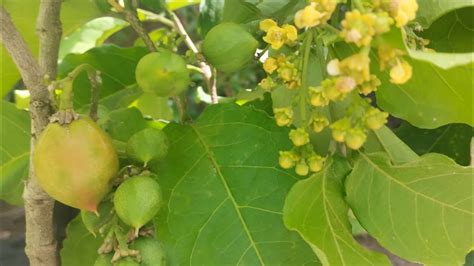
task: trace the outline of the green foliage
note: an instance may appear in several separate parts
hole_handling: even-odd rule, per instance
[[[284,210],[284,217],[285,225],[290,229],[297,231],[307,241],[319,258],[323,265],[390,265],[388,259],[381,254],[370,252],[358,244],[352,236],[351,231],[351,226],[348,216],[349,207],[344,200],[344,180],[346,176],[351,170],[346,160],[336,157],[332,161],[328,163],[325,169],[307,179],[297,182],[290,191],[287,197]]]
[[[424,28],[428,28],[434,21],[442,16],[447,13],[460,8],[465,7],[472,6],[473,4],[471,0],[458,0],[454,1],[434,0],[418,0],[419,9],[418,9],[416,21],[420,23]]]
[[[22,110],[17,109],[14,104],[9,103],[2,100],[0,104],[0,171],[1,175],[0,180],[0,198],[11,204],[19,205],[22,203],[23,181],[28,175],[30,139],[30,121],[28,113]]]
[[[473,134],[472,127],[461,124],[451,124],[435,129],[419,129],[407,123],[405,123],[395,131],[398,137],[408,144],[412,149],[420,155],[433,152],[446,155],[453,159],[460,165],[469,165],[471,160],[470,155],[470,144]]]
[[[134,134],[128,141],[127,146],[127,154],[132,158],[146,164],[153,160],[161,159],[165,157],[168,151],[169,147],[168,139],[164,133],[159,129],[152,128],[148,128]]]
[[[140,58],[146,54],[146,49],[142,47],[122,48],[111,45],[103,45],[103,46],[92,49],[83,54],[70,54],[65,57],[59,66],[59,76],[64,77],[77,66],[83,64],[89,64],[101,73],[102,84],[100,88],[100,97],[102,102],[118,93],[123,93],[121,90],[136,83],[134,72]],[[90,84],[86,73],[82,73],[74,82],[74,106],[78,108],[90,102],[91,96]],[[137,98],[141,94],[133,95],[137,96],[128,103],[130,103]],[[117,103],[115,101],[110,104]]]
[[[263,265],[311,265],[318,264],[317,258],[296,233],[288,231],[284,226],[282,218],[282,211],[285,198],[290,188],[298,179],[292,174],[278,168],[277,163],[278,150],[290,146],[287,138],[288,130],[276,126],[271,118],[264,112],[255,110],[250,107],[239,107],[233,104],[222,104],[214,106],[209,106],[194,125],[170,124],[164,129],[171,141],[170,152],[165,160],[155,165],[154,169],[159,173],[159,180],[164,192],[164,200],[168,203],[155,221],[159,240],[163,242],[170,264],[230,264]]]
[[[74,266],[94,265],[95,260],[98,256],[97,250],[101,245],[103,241],[103,238],[99,236],[95,237],[89,232],[82,222],[80,215],[79,215],[71,221],[68,225],[66,231],[66,238],[63,242],[63,246],[60,253],[61,261],[61,265]]]
[[[355,215],[365,229],[385,247],[396,254],[410,260],[430,265],[459,265],[464,262],[464,258],[471,248],[473,235],[472,229],[473,219],[473,213],[471,201],[473,188],[472,176],[472,169],[456,165],[452,160],[444,156],[436,154],[427,155],[405,164],[393,165],[385,154],[366,154],[361,151],[351,174],[347,177],[345,185],[347,200]]]
[[[141,258],[141,264],[139,265],[146,266],[166,266],[166,258],[163,247],[159,241],[153,238],[141,237],[133,241],[131,248],[134,249],[139,250]]]
[[[32,52],[36,55],[38,50],[38,38],[36,34],[35,24],[39,5],[39,1],[33,0],[25,0],[20,3],[15,0],[3,0],[2,5],[10,14],[16,26],[28,45]],[[63,31],[63,35],[67,36],[88,20],[101,14],[94,1],[87,1],[85,4],[83,0],[67,0],[62,4],[61,13],[61,19]],[[4,48],[2,46],[2,51],[0,54],[1,69],[0,76],[1,83],[0,94],[3,98],[13,86],[20,78],[20,76],[13,62]]]

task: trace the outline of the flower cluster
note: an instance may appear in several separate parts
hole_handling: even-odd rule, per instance
[[[286,85],[290,89],[297,89],[300,85],[300,75],[295,65],[291,60],[292,59],[287,57],[283,54],[281,54],[276,57],[268,57],[265,61],[263,65],[264,70],[269,76],[262,80],[259,85],[264,89],[268,91],[275,87],[275,83],[274,78]]]
[[[403,84],[411,78],[412,68],[404,58],[406,52],[390,45],[382,36],[390,31],[392,27],[403,27],[414,18],[418,7],[415,0],[381,0],[361,1],[355,4],[356,8],[346,11],[342,21],[329,21],[341,0],[307,0],[308,4],[294,15],[294,26],[287,24],[280,26],[273,20],[265,19],[260,22],[260,29],[265,33],[263,40],[270,45],[272,50],[262,66],[268,76],[260,81],[260,88],[278,95],[275,99],[282,99],[280,87],[273,91],[280,84],[294,92],[286,91],[283,97],[291,97],[286,106],[273,109],[275,119],[278,126],[297,126],[289,131],[289,137],[294,147],[286,151],[280,151],[279,164],[284,169],[294,168],[297,174],[304,176],[310,173],[319,171],[324,167],[325,157],[315,153],[312,142],[325,135],[318,135],[324,131],[329,131],[334,142],[343,143],[346,147],[356,150],[363,146],[370,130],[378,130],[387,123],[388,114],[370,104],[370,98],[364,97],[376,91],[381,82],[378,77],[371,72],[371,59],[373,55],[377,56],[380,70],[388,72],[392,83]],[[359,48],[355,53],[344,58],[335,58],[330,50],[323,79],[318,86],[308,80],[308,59],[319,44],[316,37],[324,36],[325,32],[337,39]],[[346,108],[344,113],[338,112],[335,119],[327,114],[331,111],[327,106],[341,102]],[[306,31],[298,37],[297,28]],[[370,56],[373,47],[378,51]],[[285,45],[286,49],[280,49]]]

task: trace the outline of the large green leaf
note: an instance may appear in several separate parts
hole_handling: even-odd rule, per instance
[[[411,162],[395,166],[390,163],[388,156],[382,153],[368,155],[361,152],[351,174],[347,177],[345,186],[347,195],[347,200],[355,215],[366,230],[378,240],[380,244],[392,252],[408,260],[423,263],[429,265],[462,265],[465,255],[472,249],[474,240],[472,192],[474,188],[474,182],[473,169],[457,165],[449,158],[439,154],[429,154]]]
[[[364,145],[364,150],[369,153],[380,152],[386,152],[390,159],[393,164],[399,164],[409,162],[418,158],[418,155],[388,128],[384,126],[380,129],[375,131],[370,131],[368,135],[367,141]]]
[[[435,20],[447,13],[453,10],[458,9],[463,7],[472,6],[473,4],[472,0],[420,0],[422,1],[417,1],[419,6],[416,21],[420,23],[424,28],[428,28]]]
[[[473,133],[472,127],[461,124],[451,124],[435,129],[419,129],[407,123],[404,123],[394,132],[416,152],[420,155],[433,152],[443,154],[448,156],[455,160],[458,163],[462,165],[469,165],[471,160],[470,155],[470,144]]]
[[[80,215],[77,215],[68,225],[66,229],[66,237],[63,242],[63,246],[60,253],[61,261],[61,265],[68,266],[80,266],[93,265],[98,255],[98,250],[103,241],[103,238],[99,236],[95,237],[86,228],[83,223]]]
[[[59,66],[59,76],[64,77],[77,66],[83,64],[89,64],[101,72],[102,84],[100,88],[100,98],[110,96],[128,86],[136,83],[135,76],[135,69],[138,62],[148,51],[143,47],[121,48],[111,45],[104,45],[90,50],[83,54],[70,54],[65,57]],[[89,103],[91,97],[90,84],[86,73],[82,73],[74,82],[74,101],[75,107],[80,107]]]
[[[88,22],[79,28],[71,34],[62,40],[59,52],[59,58],[60,60],[70,53],[83,53],[92,48],[102,44],[106,39],[114,33],[129,25],[124,20],[112,17],[101,17],[92,20]]]
[[[282,212],[285,198],[292,185],[298,180],[291,172],[282,170],[278,166],[278,151],[288,149],[290,145],[287,135],[288,129],[277,127],[272,119],[264,112],[248,107],[240,107],[234,104],[221,104],[208,107],[194,125],[169,124],[164,130],[170,139],[171,145],[167,158],[153,167],[158,174],[166,204],[155,221],[159,240],[163,241],[171,265],[313,265],[319,263],[311,249],[297,234],[286,229],[283,223]]]
[[[350,165],[343,159],[334,157],[322,171],[304,180],[298,181],[293,187],[287,197],[284,210],[284,218],[285,224],[289,229],[297,231],[311,246],[319,258],[323,265],[390,265],[388,258],[381,254],[369,251],[358,244],[352,236],[351,227],[348,216],[349,207],[344,200],[344,180],[346,176],[350,171]]]
[[[30,121],[28,112],[17,109],[14,104],[3,101],[0,102],[0,174],[0,198],[12,204],[22,204],[23,181],[28,174],[30,139]]]
[[[1,4],[10,14],[15,25],[27,43],[32,52],[36,55],[39,47],[35,24],[39,6],[39,0],[2,0]],[[101,13],[93,0],[66,0],[62,2],[61,15],[61,19],[63,30],[63,36],[66,36],[85,22],[90,19],[99,15]],[[7,93],[20,78],[19,72],[17,70],[15,65],[3,47],[2,46],[0,53],[1,68],[0,75],[0,93],[2,98]]]
[[[474,34],[474,21],[471,16],[474,12],[474,7],[469,7],[467,8],[457,9],[443,16],[437,20],[426,30],[420,33],[421,37],[428,39],[430,42],[428,47],[440,52],[455,53],[462,53],[473,52]]]

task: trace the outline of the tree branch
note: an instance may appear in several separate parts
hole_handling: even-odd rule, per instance
[[[32,266],[53,266],[58,265],[58,257],[53,220],[54,201],[40,187],[35,179],[32,161],[32,156],[36,139],[49,122],[49,117],[52,112],[47,86],[43,81],[43,73],[55,78],[57,58],[60,36],[52,36],[61,32],[60,28],[59,15],[61,0],[42,0],[40,6],[38,25],[40,36],[40,61],[40,65],[36,62],[23,38],[19,34],[6,11],[0,6],[0,39],[15,63],[30,94],[30,112],[32,128],[32,134],[30,154],[30,165],[29,178],[25,185],[23,197],[25,205],[26,231],[26,253]]]
[[[211,103],[218,103],[218,99],[216,81],[216,74],[208,63],[204,61],[200,61],[199,64],[202,71],[203,75],[206,80],[207,85],[211,98]],[[177,15],[173,12],[167,9],[166,9],[168,14],[175,25],[175,27],[178,32],[184,39],[185,43],[192,52],[197,55],[199,54],[199,51],[187,32],[184,27]]]

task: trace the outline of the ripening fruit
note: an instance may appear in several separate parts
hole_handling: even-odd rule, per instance
[[[145,176],[135,176],[137,177],[132,177],[124,181],[117,189],[114,196],[114,204],[116,212],[122,221],[136,229],[136,231],[152,219],[156,215],[162,204],[162,198],[160,186],[153,178]]]
[[[175,96],[186,90],[190,82],[189,73],[188,69],[187,69],[185,60],[178,55],[166,50],[159,50],[161,51],[148,54],[141,59],[138,64],[135,72],[137,83],[143,91],[153,93],[157,95],[163,97]]]
[[[113,256],[112,254],[103,254],[98,256],[94,264],[94,266],[111,266],[113,265],[111,261]]]
[[[38,140],[33,155],[33,163],[38,183],[52,198],[65,204],[83,210],[95,212],[98,204],[109,191],[111,179],[115,177],[119,166],[118,158],[110,137],[104,132],[88,117],[81,117],[68,125],[62,126],[56,123],[49,124]]]
[[[157,159],[161,159],[165,157],[168,151],[169,145],[168,140],[166,134],[162,130],[153,128],[148,128],[134,134],[128,141],[126,150],[128,155],[132,158],[138,161],[142,162],[146,164],[152,160]]]
[[[242,68],[253,58],[258,45],[258,41],[240,25],[233,23],[222,23],[212,28],[205,37],[202,47],[203,54],[210,63],[219,70],[225,72],[234,72]]]
[[[141,261],[140,266],[162,266],[166,265],[166,260],[165,253],[163,247],[159,241],[153,238],[141,237],[132,242],[131,246],[129,247],[140,252]]]

